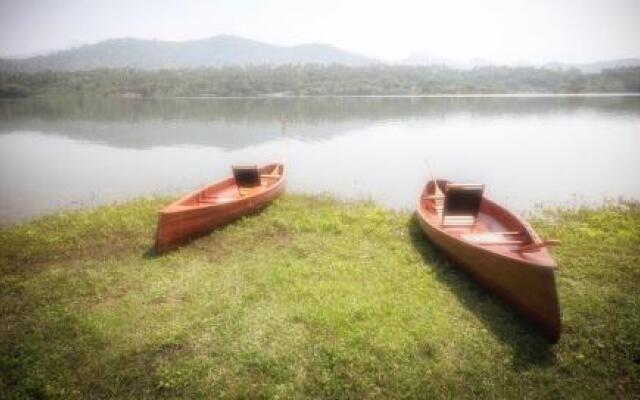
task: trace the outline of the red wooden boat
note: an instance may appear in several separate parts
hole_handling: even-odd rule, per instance
[[[470,185],[452,184],[443,180],[437,180],[437,187],[432,179],[426,185],[417,203],[417,215],[423,231],[430,240],[460,266],[487,288],[515,307],[530,321],[539,327],[550,342],[555,343],[559,340],[561,326],[560,311],[555,281],[556,263],[548,251],[548,246],[559,243],[554,240],[542,241],[528,223],[505,208],[482,195],[483,185]]]
[[[217,227],[264,207],[284,191],[286,182],[285,168],[283,164],[271,164],[260,168],[254,167],[233,167],[234,175],[188,194],[167,206],[159,212],[159,217],[156,236],[155,248],[158,253],[169,250],[187,242],[191,239],[206,233]]]

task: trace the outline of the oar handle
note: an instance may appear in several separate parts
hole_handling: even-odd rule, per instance
[[[539,243],[534,243],[527,245],[524,246],[518,249],[517,250],[517,251],[522,252],[530,252],[535,251],[541,248],[546,247],[558,245],[560,244],[560,240],[554,239],[549,239],[543,241]]]
[[[284,116],[280,118],[281,128],[281,135],[285,142],[285,147],[284,154],[282,158],[282,163],[283,165],[288,164],[289,157],[290,147],[289,139],[286,133],[287,124],[287,120]]]
[[[425,162],[427,169],[428,174],[429,174],[434,185],[434,195],[438,197],[444,197],[444,195],[442,191],[439,187],[436,179],[434,171],[428,159]]]

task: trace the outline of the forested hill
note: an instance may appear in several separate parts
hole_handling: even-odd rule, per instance
[[[279,46],[228,35],[219,35],[207,39],[177,42],[135,39],[114,39],[45,55],[22,59],[0,59],[0,70],[16,72],[67,71],[80,71],[104,68],[130,68],[146,70],[173,69],[183,69],[226,66],[230,65],[295,64],[315,63],[320,64],[340,64],[354,66],[367,65],[375,63],[373,59],[344,51],[329,45],[315,44],[306,44],[295,46]]]
[[[29,73],[50,72],[73,72],[103,69],[133,69],[149,71],[157,71],[169,69],[191,70],[204,68],[274,66],[315,64],[327,66],[332,64],[353,67],[376,66],[398,66],[443,68],[469,70],[475,68],[492,66],[491,62],[479,60],[456,61],[436,58],[423,54],[417,54],[409,57],[400,62],[384,61],[350,52],[325,44],[304,44],[293,46],[281,46],[230,35],[223,34],[204,39],[184,41],[165,41],[129,38],[113,39],[28,58],[0,58],[0,72]],[[545,64],[538,67],[561,72],[575,69],[585,74],[598,73],[608,69],[640,66],[640,58],[624,58],[626,59],[605,60],[584,64],[552,63]],[[533,63],[526,66],[533,67]]]
[[[540,68],[481,67],[470,70],[458,70],[442,67],[376,66],[352,67],[336,65],[285,65],[279,66],[230,67],[189,70],[178,69],[151,71],[128,69],[106,69],[76,72],[0,73],[0,97],[55,96],[59,95],[88,96],[158,97],[203,96],[251,96],[300,95],[312,96],[335,95],[399,95],[521,93],[599,93],[640,92],[640,67],[631,67],[611,69],[593,74],[586,74],[576,70],[562,71]]]

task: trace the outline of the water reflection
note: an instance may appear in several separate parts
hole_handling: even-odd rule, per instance
[[[430,157],[439,175],[461,180],[486,182],[491,195],[522,211],[536,202],[571,202],[574,194],[596,202],[604,196],[640,197],[640,162],[634,153],[640,146],[640,97],[589,97],[571,98],[509,97],[505,98],[351,98],[159,100],[140,101],[67,99],[63,101],[0,102],[0,221],[17,220],[65,206],[102,203],[144,194],[182,191],[227,174],[230,162],[266,161],[288,157],[290,165],[290,190],[314,193],[327,192],[346,197],[369,197],[390,206],[411,208],[425,176],[424,159]],[[281,135],[280,120],[287,119],[287,140]]]
[[[482,117],[547,116],[559,113],[595,113],[613,116],[640,115],[640,97],[528,97],[478,98],[453,97],[449,98],[317,98],[247,99],[186,99],[130,101],[107,99],[100,100],[70,99],[51,101],[8,102],[0,103],[0,132],[22,131],[26,130],[57,134],[84,141],[98,142],[117,147],[144,148],[185,144],[221,147],[225,149],[236,149],[277,139],[280,134],[280,121],[284,118],[295,127],[290,133],[301,140],[325,140],[354,129],[382,121],[435,120],[459,116]]]

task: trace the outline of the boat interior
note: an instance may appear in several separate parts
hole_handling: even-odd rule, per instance
[[[426,187],[421,200],[423,209],[431,225],[436,227],[454,237],[472,244],[490,248],[497,251],[514,251],[523,253],[535,251],[539,249],[556,243],[556,241],[541,241],[528,225],[500,206],[484,197],[484,184],[461,184],[438,180],[436,186],[432,180]]]
[[[236,165],[232,166],[233,176],[197,192],[186,198],[181,202],[180,206],[200,206],[221,204],[235,201],[244,198],[259,194],[278,182],[283,173],[283,164],[272,164],[261,168],[254,166],[240,166]]]

